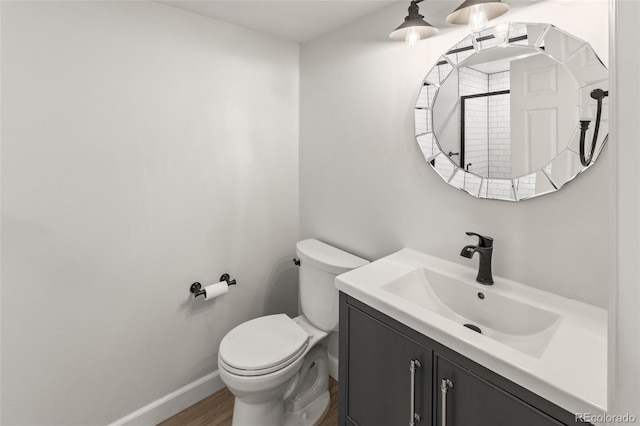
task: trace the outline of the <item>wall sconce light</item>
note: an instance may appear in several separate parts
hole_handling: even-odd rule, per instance
[[[419,13],[419,6],[416,4],[424,0],[412,0],[408,10],[408,14],[405,18],[403,23],[390,33],[389,37],[393,40],[401,41],[404,40],[409,46],[413,47],[419,40],[435,35],[439,30],[424,20],[424,16]]]
[[[602,108],[602,99],[608,95],[608,91],[604,91],[600,89],[594,89],[590,94],[591,98],[597,101],[597,109],[594,132],[588,157],[585,156],[585,141],[586,133],[589,127],[591,120],[586,117],[581,117],[580,120],[580,148],[579,146],[581,164],[586,167],[591,163],[595,149],[600,125]]]
[[[510,9],[510,5],[499,0],[466,0],[453,12],[447,16],[446,21],[451,24],[463,25],[468,24],[471,32],[476,33],[481,31],[486,28],[488,21],[504,14]]]

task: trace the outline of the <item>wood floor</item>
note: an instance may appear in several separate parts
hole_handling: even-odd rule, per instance
[[[157,426],[231,426],[233,409],[234,397],[226,388],[224,388],[172,417],[162,422]],[[329,411],[318,426],[336,426],[338,422],[338,385],[336,381],[330,378],[329,388],[331,399]]]

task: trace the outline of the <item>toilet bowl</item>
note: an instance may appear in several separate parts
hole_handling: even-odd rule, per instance
[[[328,362],[325,347],[319,343],[329,334],[309,323],[303,315],[292,319],[283,314],[257,318],[241,325],[241,330],[234,329],[223,339],[218,357],[219,371],[223,381],[236,398],[234,406],[233,426],[251,426],[314,425],[320,420],[328,406],[317,409],[309,405],[326,394],[325,398],[328,402]],[[276,354],[272,353],[275,339],[284,348]],[[233,366],[226,360],[233,359]],[[292,417],[285,423],[285,418]]]
[[[318,424],[329,408],[328,376],[328,357],[324,339],[338,327],[338,293],[333,282],[337,275],[368,263],[368,261],[313,239],[297,242],[296,251],[300,259],[300,298],[303,315],[293,318],[283,314],[265,316],[250,320],[234,328],[221,340],[218,357],[220,377],[235,397],[233,417],[233,426],[312,426]]]

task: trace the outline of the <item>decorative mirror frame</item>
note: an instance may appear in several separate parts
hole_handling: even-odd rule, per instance
[[[440,88],[455,71],[470,61],[477,53],[506,46],[516,46],[524,52],[528,50],[542,53],[568,69],[570,65],[577,71],[581,71],[579,59],[584,62],[586,58],[595,63],[587,65],[602,66],[603,72],[587,77],[570,74],[578,84],[578,95],[596,88],[608,91],[608,70],[588,43],[550,24],[512,22],[499,25],[466,37],[443,55],[425,77],[415,108],[415,136],[425,159],[446,183],[477,198],[518,201],[536,197],[557,191],[594,164],[608,139],[608,103],[606,99],[600,124],[592,127],[600,127],[600,136],[596,129],[593,154],[585,161],[580,149],[581,119],[576,105],[576,128],[566,146],[543,167],[525,175],[508,178],[498,178],[484,177],[464,169],[451,160],[451,156],[444,152],[435,132],[433,115]],[[562,43],[544,43],[549,36],[549,42],[563,36]],[[591,144],[591,129],[587,138],[587,145]],[[582,130],[583,144],[586,130]],[[461,99],[459,95],[457,109]]]

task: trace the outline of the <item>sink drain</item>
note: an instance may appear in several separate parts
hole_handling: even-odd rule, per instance
[[[478,333],[482,334],[482,332],[480,328],[472,324],[464,324],[464,327],[466,327]]]

